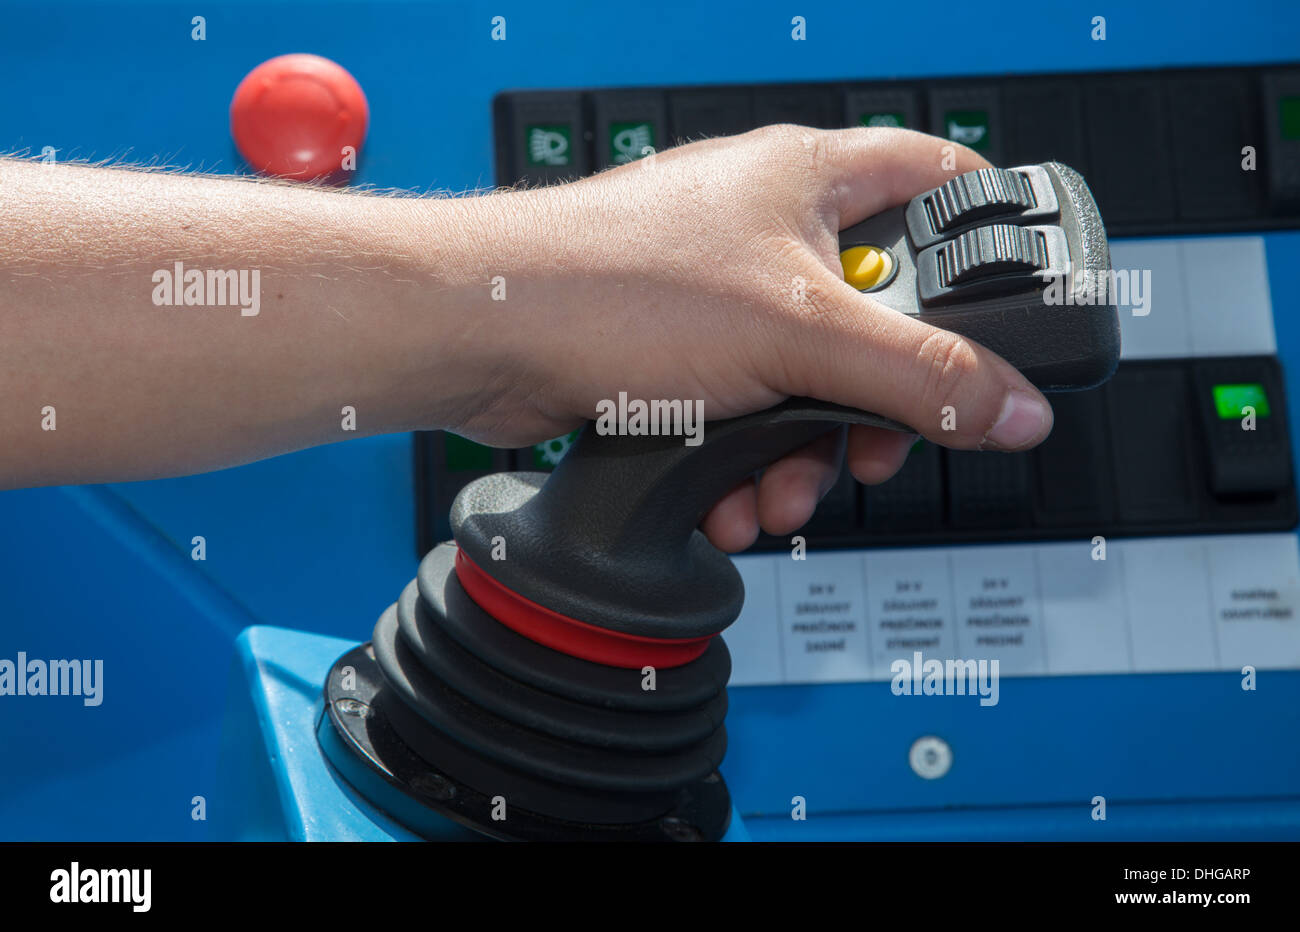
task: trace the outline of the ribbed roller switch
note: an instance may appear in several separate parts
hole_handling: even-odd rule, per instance
[[[1008,224],[988,224],[967,231],[927,249],[916,255],[917,287],[922,306],[933,307],[962,303],[981,298],[1009,297],[1043,289],[1051,277],[1064,275],[1069,269],[1069,248],[1063,229],[1053,226],[1024,227]]]
[[[905,211],[908,233],[915,248],[921,250],[979,223],[991,221],[1011,223],[1041,223],[1058,215],[1057,197],[1047,174],[1039,165],[1013,169],[988,168],[967,172],[912,200]]]
[[[1035,207],[1033,192],[1023,176],[1013,171],[993,168],[977,170],[951,179],[923,201],[932,230],[942,234],[957,226],[973,221]]]
[[[949,287],[989,276],[1021,271],[1045,270],[1047,266],[1046,244],[1043,235],[1035,230],[1006,225],[992,225],[974,229],[941,246],[937,257],[938,280],[941,287]]]

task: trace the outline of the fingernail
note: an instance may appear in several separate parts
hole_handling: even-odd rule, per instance
[[[984,439],[1002,449],[1019,449],[1042,437],[1048,424],[1049,412],[1045,403],[1037,398],[1013,389],[1007,395],[996,423]]]

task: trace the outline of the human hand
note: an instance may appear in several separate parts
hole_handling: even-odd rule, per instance
[[[514,248],[505,267],[511,305],[526,307],[503,337],[514,346],[515,374],[505,392],[511,400],[482,407],[452,429],[487,442],[531,443],[566,432],[595,415],[601,398],[700,399],[710,420],[762,410],[792,395],[816,397],[901,420],[935,443],[958,449],[1022,450],[1042,441],[1051,429],[1052,413],[1043,396],[1006,361],[972,341],[901,314],[843,283],[837,233],[960,173],[988,165],[979,155],[945,140],[901,129],[822,130],[775,125],[740,136],[699,141],[563,186],[487,198],[510,211]],[[837,478],[843,449],[853,476],[864,483],[881,483],[899,470],[915,437],[879,428],[858,426],[831,433],[782,459],[726,496],[705,519],[701,529],[723,550],[742,550],[753,542],[760,525],[771,534],[787,534],[802,525]],[[955,430],[941,429],[942,410],[950,404],[957,413]]]

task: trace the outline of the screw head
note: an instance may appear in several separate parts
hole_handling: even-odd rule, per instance
[[[953,760],[952,749],[945,740],[933,735],[920,737],[910,747],[908,758],[910,766],[916,774],[924,779],[931,780],[941,778],[950,770]]]
[[[681,818],[669,816],[660,820],[661,829],[674,841],[683,842],[695,842],[703,840],[703,836],[698,828]]]
[[[335,701],[335,708],[342,714],[358,718],[366,716],[369,708],[367,704],[358,700],[350,698],[345,698]]]
[[[412,778],[409,785],[416,791],[431,798],[443,801],[451,799],[456,793],[456,788],[454,784],[441,774],[431,772],[419,774]]]

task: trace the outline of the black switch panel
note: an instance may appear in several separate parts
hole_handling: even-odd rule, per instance
[[[601,169],[637,160],[669,146],[666,103],[663,94],[655,91],[633,91],[597,92],[591,95],[594,155],[596,168]]]
[[[756,90],[754,101],[754,123],[759,126],[784,123],[828,129],[838,128],[843,125],[843,111],[837,94],[821,87],[776,87]]]
[[[1157,78],[1126,78],[1097,78],[1084,89],[1084,114],[1088,129],[1090,174],[1086,177],[1109,231],[1113,224],[1153,217],[1175,217],[1176,203],[1173,181],[1170,171],[1170,140],[1164,104],[1163,86]]]
[[[673,143],[677,144],[705,137],[732,135],[746,132],[758,126],[754,114],[754,95],[750,89],[737,90],[682,90],[669,93],[669,120]]]
[[[1179,218],[1195,221],[1233,220],[1249,217],[1261,211],[1260,170],[1246,170],[1243,165],[1247,145],[1259,148],[1256,113],[1246,73],[1232,73],[1170,77],[1164,85],[1171,140],[1170,154],[1175,172]]]
[[[1191,429],[1192,416],[1186,366],[1161,367],[1121,368],[1106,387],[1108,398],[1108,418],[1114,443],[1114,471],[1120,520],[1141,524],[1193,522],[1200,512],[1194,493]]]
[[[859,525],[861,484],[854,479],[846,465],[844,465],[835,484],[821,500],[813,517],[805,527],[808,535],[820,535],[824,533],[841,533],[847,530],[856,530]]]
[[[1034,450],[1037,497],[1036,523],[1041,526],[1111,527],[1115,515],[1114,482],[1111,473],[1112,454],[1107,421],[1105,388],[1098,388],[1086,391],[1051,395],[1055,426],[1047,440]]]
[[[1031,456],[1026,453],[1003,453],[988,451],[957,451],[947,450],[949,515],[954,528],[997,529],[1023,528],[1032,524]]]
[[[1158,235],[1300,227],[1300,68],[1290,63],[1264,66],[880,81],[846,84],[786,84],[613,90],[505,91],[496,97],[497,182],[506,186],[521,180],[548,183],[582,175],[645,150],[647,133],[656,151],[691,139],[745,132],[759,125],[786,121],[813,126],[903,126],[957,139],[1002,166],[1059,161],[1080,171],[1089,182],[1111,236]],[[631,112],[618,116],[618,100],[628,101]]]
[[[1206,448],[1210,492],[1218,498],[1245,497],[1271,498],[1286,490],[1291,483],[1292,469],[1287,432],[1285,428],[1286,413],[1280,375],[1275,360],[1269,357],[1227,360],[1207,359],[1195,361],[1193,368],[1197,410],[1200,416],[1201,436]]]
[[[944,526],[945,507],[940,448],[926,440],[918,440],[909,454],[900,472],[883,484],[864,487],[863,496],[865,525],[869,536],[894,533],[935,533]]]
[[[1057,161],[1072,167],[1086,178],[1091,177],[1085,144],[1082,106],[1077,82],[1048,81],[1010,81],[1003,87],[1002,106],[1004,160],[1006,165],[1021,165]]]

